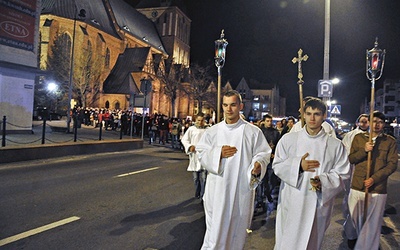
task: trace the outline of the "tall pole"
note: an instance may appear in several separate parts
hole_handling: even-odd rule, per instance
[[[218,71],[218,76],[217,93],[217,110],[216,123],[220,122],[221,120],[220,110],[221,108],[221,67],[219,66],[217,67]]]
[[[324,41],[324,56],[323,75],[323,80],[329,80],[329,66],[330,46],[330,0],[325,0],[325,22]],[[323,97],[323,101],[326,103],[331,98],[329,97]]]
[[[75,13],[74,20],[73,30],[72,39],[71,51],[70,66],[69,80],[68,97],[68,101],[67,120],[67,133],[70,133],[71,113],[71,109],[72,93],[73,83],[73,79],[74,55],[75,38],[76,26],[76,15]]]
[[[329,80],[329,65],[330,45],[330,0],[325,0],[325,24],[324,43],[324,58],[323,75],[323,79],[325,80]]]
[[[76,26],[77,17],[75,11],[74,17],[74,21],[72,38],[71,51],[70,69],[69,80],[68,99],[67,124],[67,133],[70,133],[71,113],[72,90],[73,88],[73,80],[74,54]],[[79,17],[84,18],[86,15],[86,11],[82,8],[79,12]]]
[[[148,93],[151,93],[152,89],[152,85],[151,78],[149,79],[144,78],[140,80],[141,82],[140,90],[144,95],[144,100],[142,116],[142,133],[141,138],[143,141],[144,135],[144,129],[145,117],[146,99]]]
[[[385,59],[385,55],[386,51],[378,48],[378,38],[376,38],[373,49],[366,51],[366,75],[369,80],[371,80],[371,92],[370,111],[370,115],[369,138],[368,142],[372,144],[373,115],[375,104],[374,95],[375,97],[375,81],[379,79],[382,76]],[[363,223],[365,224],[368,213],[368,208],[369,190],[366,186],[365,189],[364,206]],[[365,180],[368,180],[370,177],[372,157],[372,151],[368,151],[367,162],[366,176]]]
[[[374,88],[375,90],[375,78],[373,75],[371,82],[371,95],[369,121],[370,121],[369,138],[368,142],[372,144],[372,135],[373,119],[373,114],[375,106],[375,102],[374,97],[375,93]],[[368,196],[369,190],[366,186],[365,189],[364,207],[363,222],[364,224],[365,222],[367,217],[368,205]],[[366,176],[365,180],[368,180],[370,178],[370,174],[372,157],[372,151],[368,151],[367,162],[367,167]]]
[[[145,88],[146,90],[144,92],[144,102],[143,106],[142,119],[142,129],[141,138],[143,141],[144,137],[144,131],[145,115],[146,100],[147,92],[147,81],[144,81],[145,85],[146,85]]]
[[[135,98],[135,94],[133,91],[132,96],[132,107],[131,116],[130,131],[130,136],[132,139],[133,135],[133,122],[134,114]]]
[[[223,68],[225,61],[226,51],[226,47],[228,44],[227,40],[224,37],[224,29],[223,31],[222,29],[221,34],[219,39],[215,41],[215,55],[214,60],[215,58],[215,64],[218,70],[218,76],[217,97],[217,114],[215,123],[216,122],[217,123],[221,121],[220,108],[221,110],[221,69]]]

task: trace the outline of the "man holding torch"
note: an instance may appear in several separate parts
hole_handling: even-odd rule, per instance
[[[370,133],[360,133],[355,136],[352,144],[349,159],[350,163],[355,164],[354,172],[348,201],[351,219],[353,221],[358,238],[356,239],[349,239],[348,243],[351,249],[379,249],[380,233],[387,196],[387,184],[389,176],[396,171],[398,159],[396,139],[391,136],[384,133],[383,130],[385,126],[385,116],[382,112],[375,111],[373,114],[373,119],[370,125]],[[367,178],[368,153],[371,152],[370,173],[369,178]],[[365,193],[366,188],[369,192],[367,202],[368,202],[367,211],[364,211]],[[363,223],[364,212],[366,220]],[[369,140],[371,135],[372,142]]]

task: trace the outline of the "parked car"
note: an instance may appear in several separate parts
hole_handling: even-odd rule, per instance
[[[44,120],[42,119],[46,118],[46,120],[60,120],[62,119],[62,115],[58,113],[53,112],[49,112],[46,107],[36,107],[34,111],[33,112],[33,119],[36,120]]]

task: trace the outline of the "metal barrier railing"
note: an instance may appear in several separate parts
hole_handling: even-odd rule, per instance
[[[25,145],[30,144],[37,144],[37,142],[41,141],[41,144],[45,144],[47,142],[59,144],[65,143],[73,141],[76,142],[76,141],[99,140],[99,141],[103,140],[103,127],[101,123],[99,124],[98,129],[99,129],[98,138],[89,138],[84,135],[78,138],[78,124],[75,116],[74,118],[73,127],[73,133],[68,133],[67,128],[65,128],[65,133],[68,134],[73,134],[73,138],[69,138],[66,140],[59,141],[47,138],[46,137],[46,129],[48,128],[52,129],[52,127],[47,124],[47,120],[45,119],[39,124],[33,125],[30,127],[26,127],[11,123],[7,121],[7,117],[3,116],[1,128],[2,133],[2,147],[6,147],[6,142],[9,142],[13,144],[21,144]],[[7,125],[17,128],[27,129],[28,130],[32,130],[33,135],[33,129],[42,126],[41,133],[41,137],[36,137],[32,139],[32,136],[29,136],[29,140],[26,139],[27,137],[22,141],[14,140],[10,138],[10,134],[7,134]],[[119,129],[119,139],[122,139],[124,134],[122,129]],[[131,135],[129,136],[131,139],[134,133],[128,133]],[[93,127],[93,129],[97,129],[97,127]],[[133,127],[132,125],[128,127]]]

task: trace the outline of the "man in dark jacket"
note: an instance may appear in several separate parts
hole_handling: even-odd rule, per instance
[[[272,169],[272,164],[274,156],[275,148],[280,138],[280,134],[278,130],[273,127],[273,117],[267,113],[264,117],[264,121],[262,122],[264,126],[261,126],[261,129],[268,143],[272,150],[270,161],[267,167],[267,173],[263,179],[262,184],[257,187],[257,192],[256,207],[265,206],[268,215],[275,209],[276,209],[278,197],[279,187],[279,179],[274,173]],[[265,205],[264,203],[264,197],[268,198]]]

